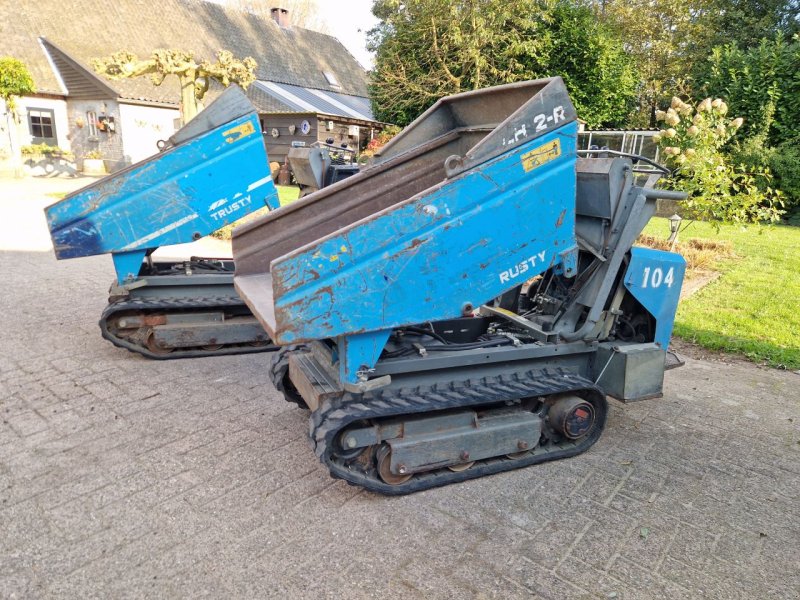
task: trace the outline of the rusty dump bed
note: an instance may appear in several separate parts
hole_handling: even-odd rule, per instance
[[[327,329],[306,328],[288,333],[287,320],[304,321],[306,315],[276,308],[282,297],[291,306],[300,306],[289,301],[303,294],[311,280],[329,281],[368,263],[379,250],[388,262],[395,249],[386,239],[396,235],[395,245],[408,241],[408,217],[397,211],[411,203],[428,197],[487,161],[519,148],[576,120],[575,112],[560,77],[508,85],[465,93],[440,100],[387,145],[371,166],[356,175],[272,212],[255,221],[236,228],[233,238],[233,250],[236,266],[235,287],[271,336],[280,343],[314,338],[318,335],[362,332],[392,325],[388,316],[379,322],[358,323],[349,319]],[[325,242],[351,244],[347,261],[330,267],[326,262],[321,273],[304,255]],[[398,228],[389,225],[380,236],[367,237],[347,236],[369,221],[396,215]],[[328,253],[331,261],[339,259]]]

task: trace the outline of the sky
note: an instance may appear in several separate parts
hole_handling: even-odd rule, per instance
[[[377,20],[371,13],[372,0],[318,0],[319,9],[328,25],[331,34],[339,39],[365,69],[373,68],[373,57],[366,49],[366,32],[377,24]]]

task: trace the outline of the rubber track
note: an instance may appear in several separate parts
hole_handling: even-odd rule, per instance
[[[310,435],[312,446],[320,461],[329,468],[331,476],[382,494],[402,495],[496,473],[576,455],[590,448],[602,434],[607,416],[607,403],[604,392],[591,381],[563,369],[546,369],[523,372],[509,376],[498,376],[415,388],[373,392],[362,395],[348,394],[339,399],[324,402],[311,416]],[[596,410],[597,425],[587,437],[577,442],[569,441],[537,447],[526,457],[515,459],[500,457],[481,461],[465,471],[455,472],[445,469],[417,474],[404,484],[394,486],[383,483],[372,468],[368,473],[350,466],[332,456],[331,449],[338,433],[354,421],[418,414],[446,409],[483,405],[529,397],[545,396],[569,392],[576,393],[590,402]]]
[[[295,404],[305,410],[309,410],[308,405],[295,389],[287,390],[285,384],[289,366],[289,355],[293,352],[307,348],[303,345],[291,345],[281,347],[274,353],[271,359],[269,375],[272,382],[277,391],[281,393],[284,398],[287,402]]]
[[[131,311],[136,312],[179,312],[196,309],[217,309],[221,308],[245,306],[244,302],[238,297],[222,296],[220,297],[196,298],[135,298],[116,301],[107,305],[101,316],[99,323],[103,337],[118,347],[140,354],[148,358],[159,360],[170,360],[180,358],[190,358],[262,352],[275,350],[277,346],[270,344],[262,346],[236,345],[214,351],[209,351],[200,349],[188,350],[177,350],[164,354],[153,353],[146,347],[119,337],[109,330],[108,323],[109,318],[118,313]]]

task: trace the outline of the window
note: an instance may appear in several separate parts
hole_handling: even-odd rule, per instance
[[[28,117],[30,133],[32,137],[32,144],[40,144],[44,143],[53,146],[57,145],[54,115],[54,111],[50,109],[28,108]]]
[[[340,87],[340,85],[337,79],[334,74],[328,71],[323,71],[323,74],[328,82],[332,87]]]
[[[86,116],[87,130],[88,136],[93,137],[97,137],[97,117],[95,111],[87,111]]]

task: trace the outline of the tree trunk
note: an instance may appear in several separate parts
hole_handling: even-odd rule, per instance
[[[179,75],[181,91],[181,105],[182,123],[185,124],[197,115],[198,111],[197,105],[197,101],[195,93],[195,73],[191,71]]]
[[[21,152],[20,133],[20,125],[17,120],[11,109],[6,101],[0,100],[4,109],[6,120],[6,125],[9,141],[9,166],[13,169],[15,178],[23,176],[23,164]]]

